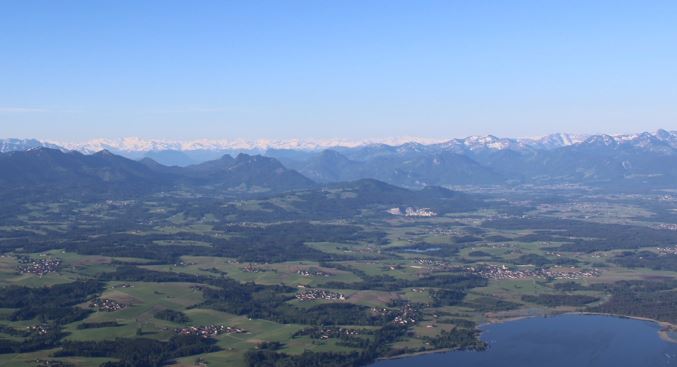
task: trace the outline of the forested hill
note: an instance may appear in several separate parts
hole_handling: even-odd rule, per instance
[[[218,160],[184,168],[164,166],[149,159],[138,162],[104,151],[89,155],[77,152],[46,148],[36,148],[25,151],[17,151],[0,154],[0,181],[3,195],[38,192],[43,195],[70,196],[80,196],[104,194],[122,194],[129,195],[153,193],[165,190],[186,189],[190,190],[208,188],[224,191],[245,192],[278,192],[311,188],[315,186],[314,182],[296,171],[285,168],[281,163],[273,158],[241,154],[234,158],[226,156]]]

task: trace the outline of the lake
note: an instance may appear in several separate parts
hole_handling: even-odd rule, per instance
[[[653,322],[607,316],[568,314],[559,316],[530,318],[498,324],[487,325],[482,328],[482,339],[489,344],[489,348],[482,352],[466,351],[420,355],[407,358],[379,361],[371,367],[445,367],[449,366],[478,367],[574,367],[634,367],[677,366],[677,344],[662,340],[658,334],[659,326]]]

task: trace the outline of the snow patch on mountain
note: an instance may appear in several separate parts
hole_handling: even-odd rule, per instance
[[[535,150],[550,150],[568,146],[584,144],[594,144],[602,146],[628,145],[643,149],[677,149],[677,131],[659,130],[653,133],[600,135],[584,135],[557,133],[535,138],[502,138],[491,135],[451,139],[444,139],[413,137],[403,137],[355,140],[345,139],[259,139],[255,140],[235,139],[160,140],[135,137],[127,137],[119,139],[96,139],[84,142],[50,142],[33,139],[0,139],[0,152],[26,150],[37,147],[60,148],[88,153],[93,153],[103,150],[107,150],[118,153],[141,153],[171,151],[189,152],[194,151],[253,151],[264,152],[270,149],[279,149],[303,151],[318,151],[326,149],[388,146],[403,154],[415,152],[444,151],[459,153],[508,150],[520,151]]]
[[[60,147],[56,145],[34,139],[19,139],[11,138],[9,139],[0,139],[0,153],[3,153],[15,151],[25,151],[37,148],[44,147],[59,149]]]
[[[404,137],[377,139],[354,140],[342,139],[260,139],[256,140],[234,139],[203,139],[183,141],[173,140],[148,140],[135,137],[127,137],[119,139],[96,139],[81,143],[58,143],[68,149],[77,150],[87,152],[94,152],[105,149],[122,152],[145,152],[169,150],[186,151],[209,150],[255,150],[264,151],[268,149],[282,149],[315,151],[335,147],[356,147],[374,144],[384,144],[395,146],[412,142],[422,144],[432,144],[440,141],[440,139],[435,139],[412,137]]]

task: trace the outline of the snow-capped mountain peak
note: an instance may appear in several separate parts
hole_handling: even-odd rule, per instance
[[[36,139],[20,139],[10,138],[8,139],[0,139],[0,153],[15,151],[26,151],[32,149],[43,147],[58,149],[59,146],[45,142],[40,141]]]
[[[199,151],[239,151],[264,152],[271,149],[310,151],[319,151],[324,149],[370,147],[376,149],[380,147],[392,149],[400,154],[419,153],[434,151],[444,151],[462,154],[472,152],[478,152],[508,150],[519,151],[550,150],[568,146],[583,144],[602,146],[631,146],[641,149],[651,149],[655,151],[669,151],[677,148],[677,131],[659,130],[653,133],[613,135],[601,134],[588,136],[563,133],[557,133],[535,138],[503,138],[492,135],[472,136],[448,140],[410,137],[354,140],[346,139],[259,139],[255,140],[237,139],[201,139],[181,141],[177,140],[158,140],[135,137],[128,137],[117,139],[95,139],[81,143],[65,142],[49,142],[32,139],[0,139],[0,152],[23,150],[39,147],[45,147],[91,153],[107,150],[117,154],[139,156],[151,152],[174,151],[184,152]]]

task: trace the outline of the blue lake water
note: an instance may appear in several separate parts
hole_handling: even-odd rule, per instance
[[[570,314],[546,318],[538,317],[491,325],[482,328],[482,339],[490,345],[486,351],[478,352],[465,351],[422,355],[405,358],[377,362],[372,367],[523,367],[636,367],[677,366],[677,344],[662,340],[658,334],[659,326],[653,322],[604,316]]]

